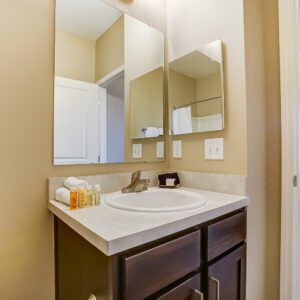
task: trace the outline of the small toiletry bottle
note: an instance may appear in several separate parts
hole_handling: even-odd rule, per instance
[[[101,204],[101,188],[100,184],[96,184],[98,185],[94,185],[94,191],[95,205],[97,206]]]
[[[88,186],[87,189],[86,195],[86,199],[87,207],[92,207],[94,203],[94,194],[92,188],[92,186]]]
[[[78,205],[77,204],[77,188],[73,187],[70,190],[70,209],[73,210],[77,209]]]
[[[86,191],[85,187],[81,186],[78,189],[78,208],[84,208],[86,205]]]

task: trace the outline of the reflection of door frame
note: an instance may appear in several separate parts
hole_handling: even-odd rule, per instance
[[[97,85],[103,87],[107,87],[112,80],[116,79],[124,74],[125,69],[125,65],[123,65],[115,69],[106,75],[101,78],[97,81],[96,82]]]
[[[300,263],[299,254],[300,246],[299,242],[300,222],[299,224],[300,214],[299,208],[300,204],[300,199],[299,184],[294,186],[293,179],[299,174],[299,157],[298,153],[299,133],[299,91],[299,86],[297,73],[299,68],[299,45],[297,28],[299,23],[299,0],[279,0],[280,55],[281,83],[281,101],[282,133],[282,202],[281,225],[281,263],[280,300],[295,300],[300,299],[300,287],[299,283],[300,277]]]
[[[126,66],[122,65],[98,80],[96,83],[99,87],[98,106],[98,116],[100,116],[99,121],[99,136],[98,147],[99,151],[98,162],[101,163],[107,163],[107,146],[106,148],[107,140],[107,93],[106,89],[114,80],[120,78],[118,77],[124,76],[125,71],[125,67]]]
[[[106,163],[107,161],[107,153],[106,149],[107,131],[107,93],[106,88],[100,87],[99,85],[98,90],[98,142],[98,163]]]

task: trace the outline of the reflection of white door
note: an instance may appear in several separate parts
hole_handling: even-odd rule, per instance
[[[98,139],[97,135],[98,127],[97,100],[99,87],[95,84],[59,77],[55,77],[54,114],[54,162],[56,165],[63,164],[81,164],[94,163],[98,162],[98,149],[97,145]]]

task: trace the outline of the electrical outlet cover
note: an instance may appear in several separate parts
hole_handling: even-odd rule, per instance
[[[138,159],[142,158],[142,144],[133,144],[132,147],[132,157]]]
[[[180,140],[175,140],[177,141],[173,141],[173,158],[182,158],[182,141]]]
[[[157,142],[156,153],[156,157],[159,158],[164,158],[164,142]]]

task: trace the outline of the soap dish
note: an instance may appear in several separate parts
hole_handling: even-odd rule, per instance
[[[160,188],[168,188],[172,189],[177,188],[177,185],[171,186],[163,185],[159,185]]]

